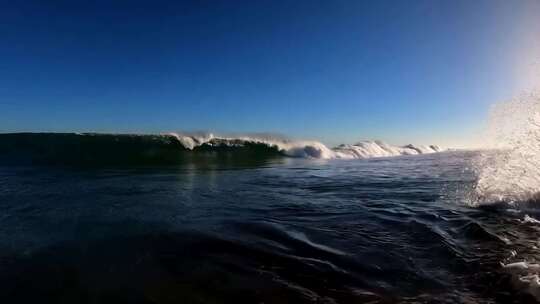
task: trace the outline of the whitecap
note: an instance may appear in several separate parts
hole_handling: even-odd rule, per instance
[[[377,157],[387,157],[405,155],[414,155],[440,152],[444,150],[436,145],[426,146],[416,146],[411,144],[406,146],[395,146],[379,141],[361,141],[352,145],[340,145],[334,148],[329,148],[321,142],[315,141],[294,141],[275,137],[253,136],[241,136],[227,137],[215,136],[211,133],[205,134],[195,134],[169,133],[168,135],[172,136],[178,140],[182,146],[189,150],[192,150],[202,145],[216,146],[217,145],[234,147],[240,145],[249,143],[266,145],[270,148],[274,148],[288,156],[302,158],[325,159],[359,159]]]

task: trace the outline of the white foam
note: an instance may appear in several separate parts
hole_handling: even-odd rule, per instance
[[[540,188],[540,93],[530,93],[510,101],[498,104],[492,109],[485,139],[485,146],[491,149],[484,152],[474,161],[478,176],[475,188],[475,194],[478,198],[474,204],[494,203],[502,201],[510,203],[536,199]]]
[[[191,135],[176,133],[168,133],[173,136],[187,149],[191,150],[204,144],[211,145],[220,145],[235,146],[246,143],[264,144],[271,148],[275,148],[286,155],[293,157],[323,159],[358,159],[376,157],[386,157],[404,155],[411,155],[440,152],[442,149],[436,146],[416,146],[410,145],[402,147],[390,145],[380,141],[362,141],[352,145],[343,145],[330,149],[322,143],[315,141],[294,141],[283,139],[268,137],[245,136],[227,137],[217,137],[212,134],[205,134]]]
[[[518,262],[506,264],[502,264],[503,268],[504,268],[514,277],[513,284],[520,289],[532,295],[538,300],[540,300],[540,276],[539,278],[540,265],[535,263],[531,263],[524,261],[522,262]]]
[[[524,220],[521,220],[522,223],[535,224],[540,224],[540,220],[538,220],[534,218],[529,216],[530,215],[525,215],[523,219]]]
[[[436,146],[419,146],[409,145],[401,147],[399,146],[393,146],[380,141],[362,141],[352,145],[341,145],[333,149],[343,158],[359,158],[384,157],[406,155],[412,155],[433,153],[442,151],[442,149]]]

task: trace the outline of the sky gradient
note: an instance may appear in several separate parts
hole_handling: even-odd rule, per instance
[[[331,145],[363,139],[380,139],[397,144],[412,142],[465,146],[481,127],[491,104],[507,99],[536,84],[540,49],[540,1],[460,1],[99,1],[2,1],[0,7],[0,132],[37,131],[71,132],[78,131],[159,133],[172,131],[257,132],[281,133],[296,138],[320,140]]]

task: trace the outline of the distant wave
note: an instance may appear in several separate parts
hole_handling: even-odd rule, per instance
[[[362,141],[352,145],[343,144],[333,148],[329,148],[320,142],[314,141],[294,141],[282,139],[248,136],[232,137],[216,137],[212,134],[196,135],[184,135],[176,133],[170,133],[169,135],[174,137],[187,149],[194,150],[200,147],[237,147],[249,144],[261,144],[277,150],[285,155],[293,157],[324,159],[358,159],[376,157],[384,157],[404,155],[414,155],[440,152],[444,150],[437,145],[423,146],[407,145],[402,147],[398,146],[393,146],[380,141]]]
[[[317,141],[296,141],[269,136],[239,136],[227,137],[210,134],[188,134],[174,133],[154,135],[75,133],[12,133],[10,134],[0,134],[0,163],[7,164],[29,163],[65,164],[168,164],[197,161],[204,163],[210,156],[238,160],[253,160],[272,157],[288,157],[322,159],[355,159],[419,154],[439,152],[443,150],[436,146],[419,146],[409,145],[401,147],[389,145],[379,141],[364,141],[351,145],[341,145],[332,149]]]

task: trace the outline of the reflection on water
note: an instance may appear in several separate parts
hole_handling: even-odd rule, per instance
[[[517,303],[534,302],[537,291],[539,210],[533,204],[515,205],[498,204],[473,208],[466,203],[476,180],[473,170],[466,170],[475,157],[475,153],[453,152],[421,156],[351,161],[318,161],[269,157],[248,160],[221,153],[166,166],[34,167],[9,166],[0,168],[0,302],[5,303],[287,303],[392,303],[396,302]]]

